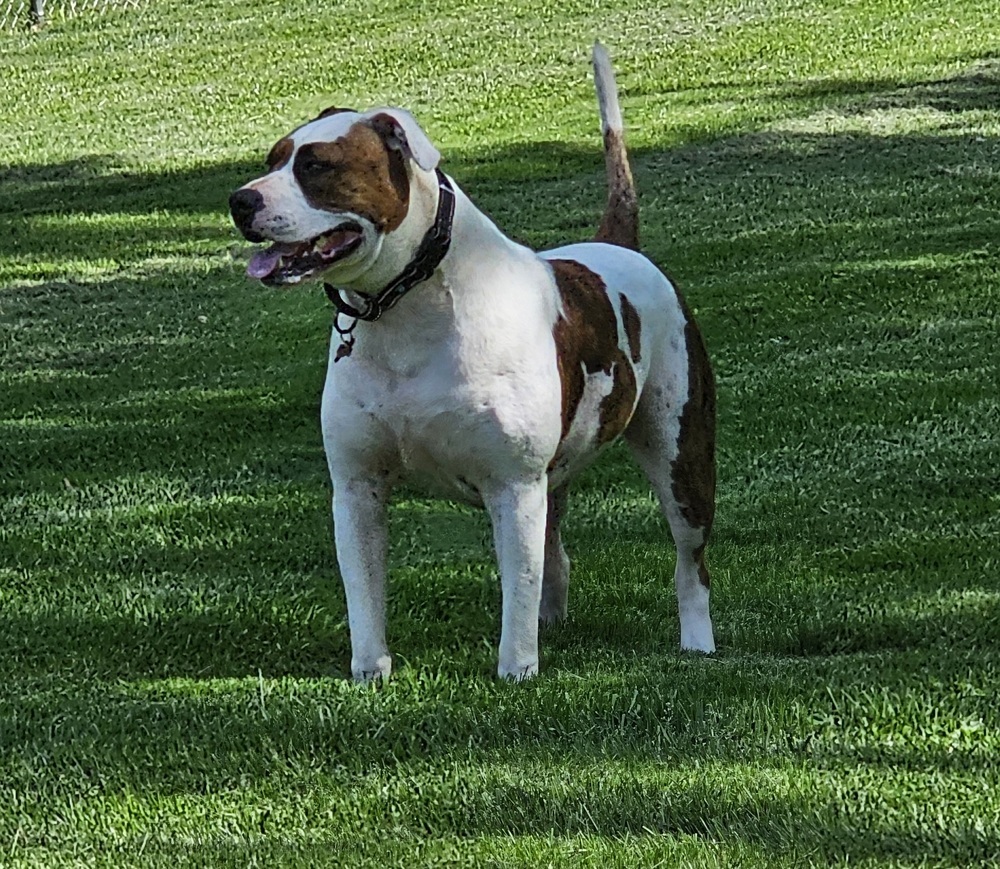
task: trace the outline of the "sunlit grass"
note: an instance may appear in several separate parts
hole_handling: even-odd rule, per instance
[[[370,3],[188,4],[170,0],[115,14],[73,17],[38,33],[1,34],[0,193],[0,659],[6,666],[0,709],[0,865],[543,865],[616,866],[987,865],[1000,850],[995,686],[1000,678],[1000,377],[996,363],[1000,89],[991,4],[710,2],[595,4]],[[613,449],[577,483],[564,533],[573,562],[569,623],[543,632],[541,678],[519,687],[495,681],[500,596],[488,524],[480,513],[404,490],[391,510],[390,640],[397,668],[390,685],[362,689],[348,682],[349,636],[334,555],[318,411],[331,317],[321,292],[276,293],[249,284],[242,272],[247,252],[225,215],[228,191],[257,172],[272,141],[325,105],[403,104],[415,111],[445,155],[446,167],[507,232],[539,248],[588,237],[603,206],[602,156],[586,59],[594,36],[609,44],[618,67],[648,250],[683,286],[707,337],[720,388],[719,515],[709,553],[719,654],[709,659],[679,653],[670,543],[649,490],[623,449]]]

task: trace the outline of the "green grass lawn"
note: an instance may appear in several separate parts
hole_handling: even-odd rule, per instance
[[[468,0],[317,3],[164,0],[121,12],[78,14],[37,33],[0,33],[0,866],[371,865],[621,866],[984,865],[1000,860],[1000,274],[1000,49],[996,0],[791,2],[701,0],[482,4]],[[541,676],[524,686],[495,681],[500,591],[483,515],[404,492],[392,509],[390,636],[397,672],[382,688],[351,685],[345,606],[334,557],[318,408],[332,314],[321,290],[269,291],[245,279],[246,248],[226,217],[228,192],[259,172],[272,141],[326,105],[402,104],[414,111],[445,155],[445,167],[507,232],[539,248],[589,237],[604,203],[603,162],[587,58],[597,36],[615,57],[641,201],[646,251],[684,287],[710,347],[720,388],[720,505],[710,558],[718,655],[680,655],[669,538],[648,489],[623,450],[614,449],[577,483],[564,533],[573,563],[569,623],[543,633]]]

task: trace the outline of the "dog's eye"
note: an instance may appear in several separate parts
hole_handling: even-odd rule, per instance
[[[320,174],[332,171],[336,168],[335,164],[331,162],[312,155],[302,157],[298,164],[299,170],[307,174],[313,175]]]

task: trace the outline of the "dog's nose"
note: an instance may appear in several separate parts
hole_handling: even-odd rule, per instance
[[[263,239],[252,228],[253,219],[257,212],[263,208],[264,198],[258,191],[248,188],[240,188],[230,196],[229,201],[230,211],[234,222],[238,229],[251,241],[259,241]]]

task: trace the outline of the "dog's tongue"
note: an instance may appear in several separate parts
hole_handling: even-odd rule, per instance
[[[266,249],[253,254],[247,267],[247,273],[251,278],[258,279],[266,278],[278,268],[282,256],[294,253],[300,245],[282,243],[277,243]]]

